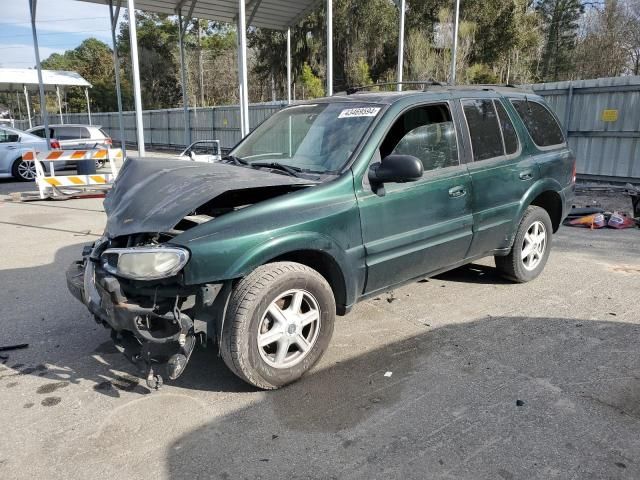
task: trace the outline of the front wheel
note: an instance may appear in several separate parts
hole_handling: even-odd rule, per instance
[[[551,249],[552,233],[552,224],[547,211],[540,207],[530,205],[526,210],[519,225],[511,251],[507,256],[495,256],[496,268],[506,277],[519,283],[527,282],[534,279],[543,271]]]
[[[297,380],[316,364],[327,348],[332,335],[336,309],[334,295],[327,281],[316,271],[304,265],[292,262],[276,262],[261,266],[239,282],[232,293],[224,323],[220,345],[222,357],[228,367],[238,376],[250,384],[263,389],[275,389]]]

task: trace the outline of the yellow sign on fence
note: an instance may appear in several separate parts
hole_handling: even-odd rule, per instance
[[[601,120],[604,122],[614,122],[618,120],[618,110],[616,109],[605,109],[602,111]]]

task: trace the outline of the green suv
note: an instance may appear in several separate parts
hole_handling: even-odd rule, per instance
[[[220,162],[207,164],[165,159],[127,159],[104,204],[108,217],[104,236],[83,251],[83,257],[66,272],[69,289],[111,333],[118,348],[143,369],[149,386],[158,388],[164,378],[175,379],[182,373],[196,344],[214,340],[227,366],[242,379],[259,388],[274,389],[298,379],[318,361],[330,343],[336,315],[346,315],[356,302],[414,280],[431,276],[487,256],[494,256],[497,269],[515,282],[531,281],[543,271],[551,248],[552,237],[568,211],[575,182],[575,158],[567,145],[558,121],[538,95],[509,87],[459,87],[433,86],[423,91],[354,93],[295,104],[276,113],[247,136]]]

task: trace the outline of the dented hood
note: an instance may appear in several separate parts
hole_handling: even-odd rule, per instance
[[[275,173],[262,169],[255,169],[222,163],[201,163],[157,158],[149,159],[128,158],[117,176],[117,180],[103,202],[107,216],[106,235],[111,238],[135,233],[167,231],[177,224],[182,218],[208,201],[227,191],[261,187],[310,184],[317,183],[310,180]]]

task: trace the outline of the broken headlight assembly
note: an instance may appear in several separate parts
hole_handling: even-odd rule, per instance
[[[154,280],[171,277],[176,274],[185,266],[189,259],[189,251],[183,248],[158,246],[160,247],[146,247],[114,248],[105,250],[101,256],[105,270],[117,276],[137,280]]]

